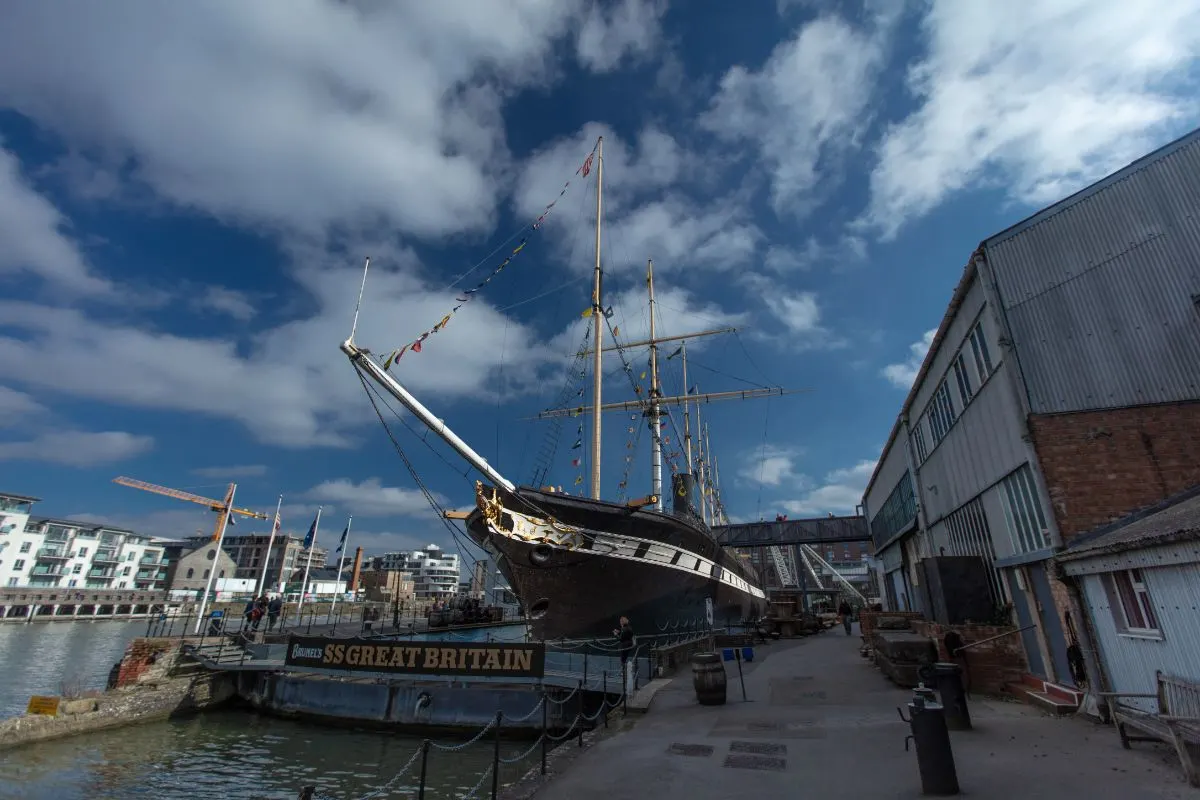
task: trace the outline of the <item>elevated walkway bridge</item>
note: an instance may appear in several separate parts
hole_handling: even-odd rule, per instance
[[[773,521],[765,521],[714,526],[712,529],[719,543],[727,547],[769,547],[789,545],[815,545],[845,542],[869,542],[871,537],[867,520],[862,515],[856,515]]]

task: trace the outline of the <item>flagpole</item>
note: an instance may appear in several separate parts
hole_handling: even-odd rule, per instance
[[[208,577],[201,601],[194,633],[199,633],[202,627],[208,600],[213,582],[218,572],[224,537],[229,520],[237,487],[235,483],[231,483],[228,492],[228,499],[224,507],[221,511],[222,516],[218,536],[216,541],[217,549]]]
[[[349,533],[352,521],[352,515],[350,515],[347,524],[342,540],[339,545],[339,560],[337,582],[339,589],[342,587],[342,577],[345,555],[348,550],[348,541]],[[336,608],[337,594],[335,593],[330,612],[331,616]]]
[[[305,593],[307,589],[313,551],[316,545],[322,507],[319,507],[313,525],[313,534],[312,541],[308,547],[308,554],[301,591],[297,608],[297,620],[299,620],[301,610],[303,605]]]
[[[277,511],[274,518],[271,531],[258,589],[255,596],[262,596],[266,591],[266,584],[268,568],[272,552],[275,535],[280,526],[280,519],[282,500],[282,495],[280,495],[277,505]]]

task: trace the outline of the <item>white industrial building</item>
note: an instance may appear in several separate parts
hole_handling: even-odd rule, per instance
[[[885,606],[923,611],[920,560],[937,555],[978,555],[988,563],[992,596],[998,608],[1011,603],[1014,625],[1028,628],[1021,635],[1032,676],[1061,685],[1095,684],[1099,673],[1083,614],[1095,612],[1095,593],[1084,596],[1073,579],[1060,580],[1054,558],[1073,538],[1200,485],[1200,143],[1198,130],[987,240],[972,254],[881,455],[863,500],[882,574]],[[1200,636],[1200,620],[1192,611],[1188,625],[1193,637]]]
[[[167,566],[162,547],[152,543],[151,537],[111,526],[31,516],[32,506],[39,498],[9,494],[0,495],[0,587],[119,589],[160,590],[166,588]]]

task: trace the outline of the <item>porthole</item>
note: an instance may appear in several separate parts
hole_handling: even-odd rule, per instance
[[[549,545],[543,543],[537,545],[530,551],[529,558],[534,565],[541,566],[547,564],[550,560],[553,554],[553,548]]]
[[[528,617],[535,620],[543,618],[548,611],[550,603],[549,598],[541,598],[533,603],[530,607],[528,613]]]

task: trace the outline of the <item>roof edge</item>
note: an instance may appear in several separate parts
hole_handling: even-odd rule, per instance
[[[1102,546],[1089,548],[1088,544],[1128,526],[1187,501],[1200,497],[1200,483],[1156,503],[1134,511],[1119,519],[1093,529],[1077,536],[1065,550],[1055,556],[1056,560],[1069,561],[1092,556],[1106,549]],[[1130,542],[1130,547],[1113,548],[1116,550],[1138,549],[1146,545],[1150,540],[1177,535],[1179,531],[1173,531],[1158,537]]]

